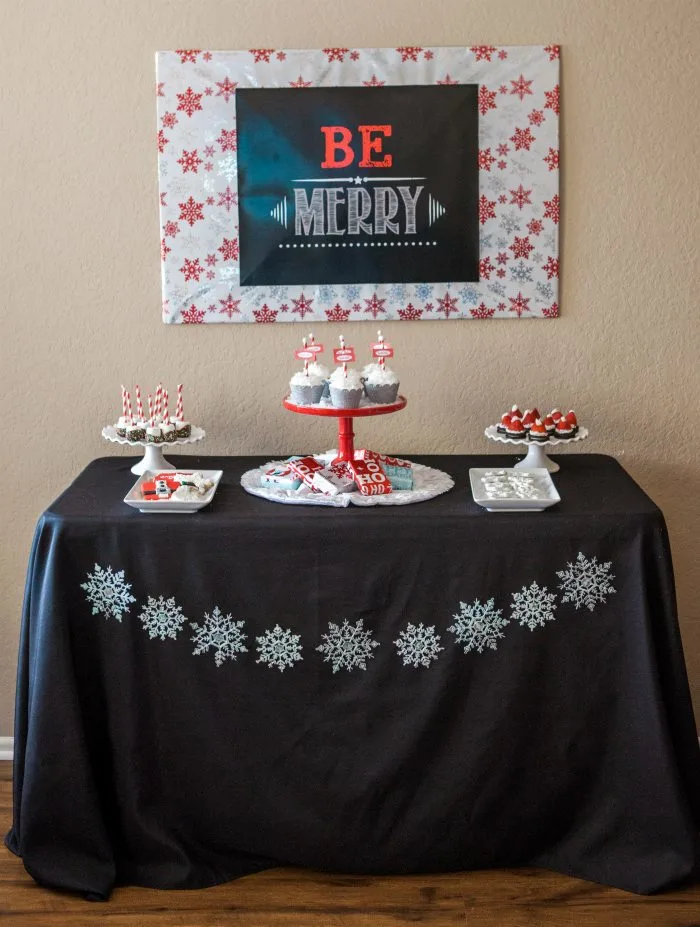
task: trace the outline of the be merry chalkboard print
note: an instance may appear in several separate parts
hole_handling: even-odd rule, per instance
[[[163,320],[170,323],[397,320],[552,317],[558,315],[559,47],[476,47],[435,48],[214,51],[191,49],[157,54]]]

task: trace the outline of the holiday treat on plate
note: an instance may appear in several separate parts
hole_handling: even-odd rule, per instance
[[[154,475],[153,479],[144,481],[141,485],[141,492],[144,499],[151,501],[171,500],[178,501],[197,501],[207,494],[214,484],[213,480],[205,478],[200,471],[190,472],[164,471]]]
[[[363,383],[359,373],[355,369],[348,369],[348,362],[355,360],[354,348],[345,345],[345,341],[342,335],[339,335],[340,348],[334,350],[334,358],[339,365],[330,377],[329,384],[330,396],[333,407],[348,409],[359,407],[363,392]]]
[[[177,405],[174,418],[171,418],[168,403],[168,391],[159,383],[155,392],[155,397],[149,393],[147,397],[147,416],[144,412],[140,388],[138,383],[135,388],[136,409],[132,408],[130,392],[122,384],[122,414],[114,426],[117,436],[132,442],[140,442],[150,444],[162,444],[171,443],[179,439],[189,438],[191,434],[191,424],[184,419],[182,384],[177,385]]]
[[[393,370],[386,366],[386,357],[393,357],[393,348],[385,343],[382,331],[377,332],[378,341],[372,345],[373,356],[379,360],[365,366],[362,372],[362,377],[367,398],[372,402],[380,404],[390,404],[395,402],[398,394],[399,380]]]
[[[294,353],[296,357],[303,360],[304,365],[301,371],[294,374],[290,381],[290,400],[298,405],[314,405],[319,403],[322,397],[326,383],[324,377],[311,370],[311,361],[315,361],[315,353],[309,349],[307,339],[303,338],[303,349]],[[314,366],[322,366],[315,363]]]
[[[510,411],[503,414],[499,423],[494,427],[498,435],[515,440],[527,440],[537,443],[545,443],[552,439],[564,440],[572,438],[577,434],[579,429],[576,415],[572,409],[564,416],[559,409],[554,409],[548,414],[543,416],[536,407],[527,410],[522,414],[518,406],[514,405]]]
[[[366,449],[355,450],[355,459],[347,462],[327,463],[328,455],[322,458],[309,455],[302,457],[291,457],[287,460],[266,466],[260,473],[260,485],[273,487],[295,493],[318,493],[332,496],[357,491],[362,495],[385,495],[393,491],[405,491],[414,489],[413,468],[409,461],[385,455]]]

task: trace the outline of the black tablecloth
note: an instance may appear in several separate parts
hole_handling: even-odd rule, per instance
[[[203,887],[281,863],[358,873],[407,873],[531,864],[646,894],[691,876],[698,856],[700,760],[678,627],[667,533],[661,512],[611,457],[571,454],[554,478],[563,502],[544,513],[489,514],[470,498],[468,468],[512,464],[511,457],[418,457],[455,477],[455,490],[426,503],[402,507],[329,509],[274,504],[243,493],[238,479],[261,458],[173,457],[178,466],[225,470],[213,505],[195,515],[142,515],[121,502],[134,479],[125,458],[95,460],[40,518],[31,554],[21,634],[15,743],[14,825],[6,841],[39,883],[106,897],[118,882],[177,888]]]

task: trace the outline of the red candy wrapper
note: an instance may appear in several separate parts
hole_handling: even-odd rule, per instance
[[[381,465],[378,461],[370,459],[350,461],[347,465],[353,474],[355,482],[362,495],[378,495],[389,494],[392,490],[392,486]]]
[[[354,476],[349,470],[347,466],[343,461],[339,463],[331,465],[313,474],[313,487],[328,495],[335,495],[346,492],[352,491],[355,487]]]
[[[355,460],[373,460],[378,462],[383,465],[396,466],[411,469],[411,463],[405,460],[377,453],[368,449],[355,450]]]
[[[323,465],[312,456],[305,457],[288,461],[289,467],[307,486],[314,489],[314,474],[319,471],[324,470]]]

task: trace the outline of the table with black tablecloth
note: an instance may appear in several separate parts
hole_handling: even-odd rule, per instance
[[[405,873],[532,865],[646,894],[692,877],[698,856],[700,760],[678,626],[667,532],[661,512],[612,457],[571,454],[563,457],[554,481],[563,501],[543,513],[488,513],[471,500],[469,467],[512,465],[513,457],[415,457],[417,461],[451,473],[456,488],[432,501],[410,506],[337,509],[274,504],[242,492],[239,477],[263,458],[172,457],[178,467],[220,469],[225,473],[212,505],[193,515],[141,514],[121,502],[134,480],[127,458],[104,458],[90,464],[39,520],[30,559],[21,632],[15,741],[14,825],[6,841],[39,883],[106,898],[116,883],[183,889],[206,886],[279,864],[353,873]]]

